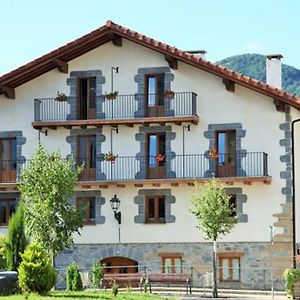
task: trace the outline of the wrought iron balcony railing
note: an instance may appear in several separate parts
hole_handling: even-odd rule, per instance
[[[92,159],[82,158],[75,161],[74,164],[80,165],[84,164],[84,169],[80,176],[79,181],[111,181],[157,179],[199,179],[215,177],[263,177],[268,176],[268,157],[266,153],[260,152],[250,152],[246,153],[222,154],[216,159],[210,159],[207,155],[199,154],[194,154],[167,156],[160,160],[155,157],[143,156],[119,156],[113,161],[108,161],[104,160],[104,156]],[[16,182],[21,180],[21,171],[30,165],[30,161],[2,161],[0,165],[0,183]]]
[[[147,95],[143,94],[119,95],[113,100],[108,100],[105,95],[100,96],[96,96],[91,99],[80,99],[76,97],[67,97],[65,101],[60,101],[55,98],[40,98],[34,100],[34,122],[63,121],[93,119],[127,119],[151,117],[196,116],[196,94],[192,92],[178,92],[171,96],[167,96],[155,94]]]

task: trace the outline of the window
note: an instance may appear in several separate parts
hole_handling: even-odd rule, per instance
[[[218,162],[219,165],[225,165],[226,163],[230,163],[234,161],[236,150],[236,134],[235,130],[227,130],[225,131],[217,131],[216,134],[216,144],[217,152],[219,153]]]
[[[77,150],[77,161],[80,165],[84,164],[84,171],[81,173],[80,178],[82,180],[91,180],[95,179],[96,157],[96,136],[94,135],[86,135],[82,136],[78,136],[78,142],[77,140],[78,145]]]
[[[148,137],[148,149],[149,163],[149,167],[163,166],[165,161],[165,133],[157,133],[155,134],[149,134]],[[163,158],[161,161],[157,161],[156,157],[160,154]]]
[[[16,139],[14,138],[7,138],[5,139],[0,139],[0,182],[11,182],[15,180],[16,178],[16,160],[17,156],[16,151]]]
[[[147,101],[148,107],[153,107],[159,105],[163,105],[164,97],[164,74],[155,74],[151,75],[146,75],[145,80],[146,78],[146,83],[145,85],[146,89]]]
[[[164,223],[165,221],[165,196],[147,196],[146,199],[146,218],[145,222],[148,223]]]
[[[96,105],[96,80],[95,76],[90,78],[84,78],[78,79],[78,87],[77,91],[78,95],[78,108],[79,119],[89,119],[94,118],[96,117],[95,113]]]
[[[0,226],[4,226],[8,225],[9,220],[12,215],[16,210],[17,203],[16,199],[0,199]]]
[[[240,257],[244,254],[242,253],[233,253],[227,252],[229,253],[219,253],[218,255],[219,259],[220,275],[219,273],[220,279],[220,281],[240,281]]]
[[[176,274],[182,273],[182,257],[183,257],[182,253],[160,253],[160,255],[162,258],[162,272],[165,273],[178,273]]]
[[[93,197],[78,197],[77,200],[77,208],[81,211],[84,222],[84,224],[95,224],[95,198]]]
[[[229,202],[232,209],[232,211],[231,216],[235,216],[237,215],[236,206],[236,195],[230,194],[229,196],[231,197]]]

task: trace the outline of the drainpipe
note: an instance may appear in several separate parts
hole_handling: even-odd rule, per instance
[[[295,123],[300,122],[300,119],[296,119],[291,122],[291,131],[292,137],[291,135],[292,145],[291,149],[292,151],[292,186],[293,190],[292,197],[292,213],[293,233],[293,267],[296,268],[296,256],[297,252],[296,245],[296,222],[295,211],[296,207],[295,202],[296,201],[295,196],[295,185],[296,187],[295,178],[295,142],[294,144],[295,136]]]

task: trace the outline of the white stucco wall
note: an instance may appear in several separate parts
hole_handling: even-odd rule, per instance
[[[272,177],[272,185],[265,185],[261,183],[254,183],[250,186],[239,185],[248,198],[243,210],[248,216],[248,222],[237,224],[236,228],[223,240],[232,241],[269,241],[269,226],[277,220],[272,214],[282,212],[280,204],[286,201],[280,192],[285,183],[280,177],[280,171],[284,170],[285,166],[280,160],[280,155],[284,154],[283,147],[279,147],[279,140],[284,138],[284,133],[279,128],[279,124],[283,123],[285,117],[284,113],[277,112],[272,99],[237,85],[234,93],[227,92],[221,79],[208,73],[179,62],[179,69],[170,71],[175,75],[171,85],[172,90],[176,92],[192,91],[198,94],[197,103],[197,110],[200,120],[198,125],[191,125],[191,132],[186,132],[186,154],[203,154],[208,148],[208,141],[203,134],[210,124],[235,123],[241,123],[246,132],[246,136],[242,140],[242,148],[250,152],[266,152],[269,156],[269,173]],[[102,195],[107,200],[102,209],[102,213],[106,218],[105,224],[85,227],[81,237],[76,237],[76,241],[82,243],[104,243],[117,242],[117,225],[109,205],[109,200],[116,192],[121,201],[122,218],[121,233],[122,242],[176,242],[199,241],[203,239],[195,227],[195,221],[189,210],[190,205],[189,194],[192,188],[184,186],[175,187],[164,186],[172,189],[172,193],[176,198],[176,203],[171,206],[172,214],[176,216],[176,223],[164,225],[148,225],[134,224],[134,217],[137,213],[137,206],[132,200],[138,193],[138,189],[127,185],[125,189],[116,188],[102,189]],[[100,70],[105,78],[105,83],[102,88],[103,92],[110,91],[110,70],[112,66],[119,66],[119,73],[114,75],[114,85],[119,94],[134,94],[137,90],[137,83],[133,80],[138,68],[168,66],[163,56],[148,49],[127,41],[123,39],[123,48],[115,47],[108,43],[96,49],[69,62],[69,71]],[[27,140],[23,148],[23,154],[29,159],[36,148],[38,141],[38,132],[32,128],[31,123],[33,119],[33,98],[55,97],[57,91],[69,94],[69,87],[65,84],[69,75],[53,70],[21,86],[16,89],[17,100],[9,100],[0,95],[1,118],[0,131],[22,130]],[[131,127],[119,126],[119,134],[113,133],[113,150],[120,156],[133,156],[140,151],[140,145],[135,139],[135,135],[138,131],[138,126]],[[59,148],[64,156],[70,153],[70,145],[66,143],[66,138],[71,132],[63,127],[56,130],[48,130],[48,136],[41,135],[41,142],[50,152]],[[171,143],[172,151],[182,155],[182,126],[172,125],[172,131],[176,133],[176,139]],[[110,151],[110,126],[102,129],[107,140],[102,144],[102,153]]]

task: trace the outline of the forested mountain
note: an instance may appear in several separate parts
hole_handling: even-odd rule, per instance
[[[258,54],[244,54],[240,55],[229,57],[217,62],[219,64],[234,70],[241,73],[249,76],[261,81],[266,82],[265,56]],[[283,64],[282,67],[282,85],[283,89],[292,94],[297,94],[295,95],[300,96],[300,70],[288,65]]]

